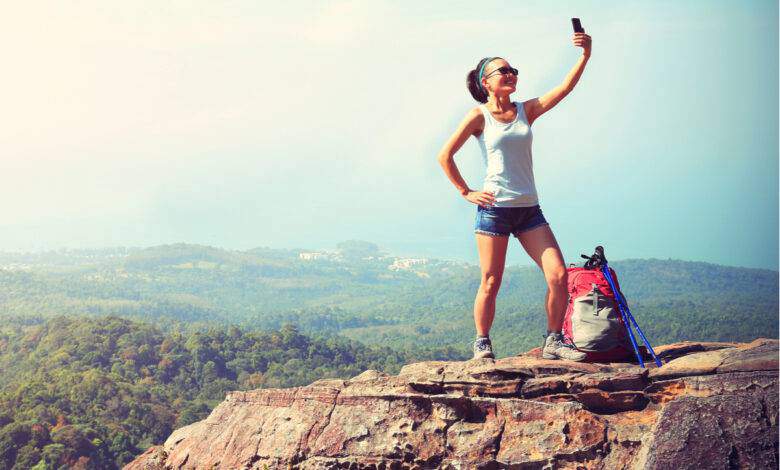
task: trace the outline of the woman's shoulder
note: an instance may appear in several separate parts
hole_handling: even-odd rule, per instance
[[[521,105],[525,114],[528,115],[528,111],[531,110],[538,98],[531,98],[524,101],[516,101],[516,104]]]
[[[477,105],[470,109],[467,113],[465,119],[475,128],[473,135],[478,137],[482,132],[484,128],[485,121],[485,117],[481,107],[484,105]]]
[[[466,115],[466,119],[476,121],[484,121],[484,113],[482,109],[484,105],[477,105],[472,108],[468,111]]]

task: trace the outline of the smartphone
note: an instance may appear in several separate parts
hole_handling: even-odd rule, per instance
[[[583,29],[579,18],[571,18],[572,25],[575,33],[584,33],[584,29]]]

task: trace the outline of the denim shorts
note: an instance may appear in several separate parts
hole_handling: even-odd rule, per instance
[[[528,207],[484,207],[478,204],[475,225],[475,233],[479,233],[496,236],[508,236],[511,234],[517,237],[522,233],[544,225],[549,225],[544,216],[539,205]]]

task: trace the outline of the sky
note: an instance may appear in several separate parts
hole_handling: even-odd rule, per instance
[[[462,198],[437,163],[437,153],[475,102],[466,89],[465,76],[483,56],[502,56],[520,71],[514,101],[533,99],[560,84],[583,51],[572,44],[571,17],[579,17],[593,41],[592,55],[574,92],[533,124],[534,169],[540,204],[569,263],[601,243],[609,259],[668,258],[778,270],[778,5],[776,1],[588,1],[564,2],[444,1],[410,2],[362,0],[356,1],[262,1],[12,2],[0,18],[0,53],[4,62],[0,93],[0,251],[17,251],[192,243],[235,249],[258,247],[332,249],[342,240],[371,240],[390,254],[478,261],[473,227],[477,207]],[[485,170],[476,140],[472,138],[456,153],[456,164],[471,188],[480,189]],[[506,263],[528,265],[533,263],[513,238]]]

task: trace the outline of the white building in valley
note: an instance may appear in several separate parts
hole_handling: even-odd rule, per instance
[[[428,259],[424,258],[399,258],[394,261],[394,263],[387,267],[391,270],[410,270],[413,266],[420,265],[424,265],[428,263]]]

